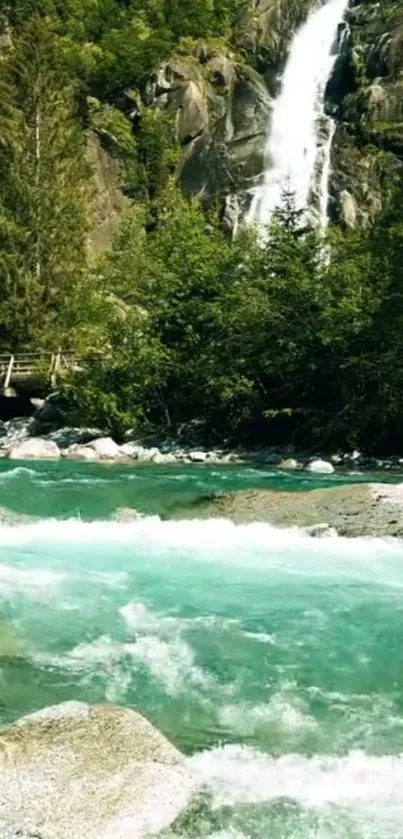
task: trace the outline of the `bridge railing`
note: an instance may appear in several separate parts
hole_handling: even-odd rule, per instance
[[[4,393],[14,383],[38,378],[44,376],[54,386],[56,382],[58,374],[65,370],[70,370],[79,369],[78,359],[76,355],[73,351],[64,351],[60,350],[56,353],[46,352],[42,353],[36,352],[28,352],[13,354],[4,353],[0,354],[0,385]]]

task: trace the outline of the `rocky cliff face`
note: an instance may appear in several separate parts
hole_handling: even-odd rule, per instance
[[[183,151],[178,173],[185,194],[208,199],[219,197],[223,207],[223,221],[228,230],[233,230],[240,209],[245,202],[248,189],[264,169],[264,147],[270,115],[272,98],[277,90],[291,35],[304,18],[311,4],[311,0],[251,0],[246,4],[238,35],[236,49],[232,50],[222,44],[198,44],[190,53],[177,55],[157,69],[148,82],[145,98],[148,106],[167,109],[176,116],[177,136]]]
[[[271,100],[263,79],[250,65],[244,63],[231,52],[199,46],[193,55],[176,57],[158,69],[147,85],[147,104],[166,109],[175,114],[178,140],[182,148],[182,157],[179,167],[178,176],[185,194],[203,197],[222,196],[226,205],[225,215],[228,226],[233,226],[236,210],[236,193],[247,185],[250,180],[262,171],[264,142],[270,110]]]
[[[403,173],[403,7],[400,0],[365,0],[359,4],[354,2],[347,15],[348,30],[343,52],[334,77],[329,86],[329,109],[335,111],[338,123],[333,148],[332,160],[333,172],[331,191],[333,198],[332,215],[348,225],[364,224],[373,217],[387,201],[392,186]]]
[[[224,41],[184,43],[175,55],[154,70],[143,91],[141,109],[161,109],[174,117],[177,139],[181,149],[178,178],[186,195],[196,195],[207,203],[218,198],[222,208],[224,228],[231,232],[248,201],[248,191],[263,172],[265,144],[273,99],[277,92],[291,37],[313,6],[313,0],[247,0],[235,44],[231,48]],[[403,174],[403,8],[400,0],[352,0],[346,18],[343,48],[328,88],[327,109],[336,119],[337,126],[332,150],[331,215],[334,221],[350,225],[365,225],[379,212],[396,180]],[[96,250],[102,249],[123,207],[114,187],[115,179],[102,150],[92,144],[90,151],[95,164],[97,185],[96,228],[91,242]],[[108,187],[104,189],[105,171]]]

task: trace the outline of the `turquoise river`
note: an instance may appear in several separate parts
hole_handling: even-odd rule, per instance
[[[236,525],[223,519],[199,520],[188,513],[197,498],[209,492],[259,487],[297,490],[361,478],[290,476],[255,467],[124,467],[66,463],[20,464],[0,462],[0,722],[5,723],[35,709],[65,700],[110,701],[139,709],[182,750],[205,791],[205,806],[185,827],[177,826],[175,835],[195,839],[403,839],[403,544],[392,540],[327,538],[314,540],[296,530],[278,530],[266,524]],[[144,514],[136,521],[117,521],[116,511],[131,507]]]

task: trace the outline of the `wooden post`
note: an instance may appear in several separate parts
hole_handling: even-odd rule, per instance
[[[8,367],[4,383],[4,387],[3,389],[5,393],[9,387],[12,375],[13,368],[14,364],[14,355],[11,355],[10,358]]]
[[[60,368],[61,358],[61,349],[59,346],[59,349],[56,355],[54,356],[53,369],[51,376],[51,385],[52,387],[56,387],[57,383],[57,375]]]

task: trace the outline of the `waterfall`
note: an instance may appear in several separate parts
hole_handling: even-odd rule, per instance
[[[322,224],[327,222],[328,186],[330,170],[330,157],[334,126],[332,120],[328,120],[328,140],[318,149],[318,126],[324,115],[326,87],[337,57],[337,42],[338,28],[348,4],[348,0],[328,0],[324,5],[316,6],[294,37],[285,69],[280,93],[273,106],[271,114],[265,153],[266,168],[263,183],[255,189],[251,205],[246,219],[246,223],[264,226],[269,222],[273,210],[279,205],[284,187],[295,192],[297,208],[305,208],[317,173],[317,165],[321,164],[321,174],[317,186],[317,205]]]
[[[326,227],[328,223],[329,185],[331,170],[331,154],[332,144],[336,128],[335,121],[329,118],[328,123],[328,136],[322,150],[321,170],[321,174],[319,186],[319,218],[321,227]]]

